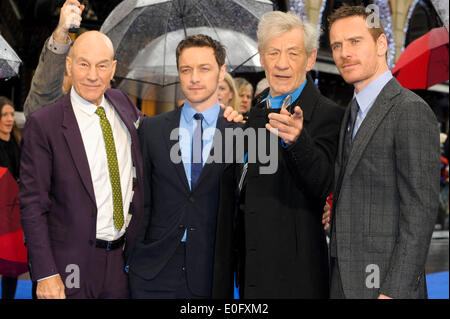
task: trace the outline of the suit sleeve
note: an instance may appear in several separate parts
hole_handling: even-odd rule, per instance
[[[397,133],[395,139],[395,152],[397,187],[400,199],[399,204],[400,211],[398,235],[387,274],[381,285],[380,293],[393,298],[408,298],[411,292],[419,289],[419,283],[423,281],[425,265],[431,238],[438,210],[439,198],[440,151],[439,140],[439,131],[436,118],[429,107],[423,102],[408,103],[399,115]]]
[[[315,129],[309,130],[304,127],[298,139],[285,150],[288,162],[300,185],[305,192],[318,199],[326,198],[331,193],[334,176],[334,163],[337,151],[340,126],[344,110],[336,106],[322,109],[320,113],[314,116],[311,121],[318,121],[313,125],[309,125]]]
[[[50,276],[58,273],[51,247],[49,235],[48,222],[48,214],[51,206],[50,195],[52,172],[52,152],[50,146],[44,133],[38,122],[34,117],[30,117],[27,121],[23,132],[20,174],[20,182],[19,197],[21,212],[21,220],[28,252],[32,280],[36,280]]]
[[[39,62],[32,80],[31,87],[24,104],[24,113],[26,117],[45,106],[53,103],[59,99],[64,95],[62,88],[64,78],[66,54],[56,54],[52,52],[47,48],[48,40],[47,40],[42,50],[39,58]]]

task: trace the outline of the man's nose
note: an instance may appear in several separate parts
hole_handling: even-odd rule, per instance
[[[199,80],[199,71],[195,69],[193,69],[191,73],[191,77],[190,79],[191,83],[197,83]]]
[[[275,66],[280,69],[285,69],[289,67],[288,59],[288,55],[287,52],[284,52],[280,53],[276,62]]]
[[[92,81],[96,81],[98,77],[98,75],[97,70],[95,66],[90,66],[90,68],[89,68],[87,76],[88,80]]]
[[[346,59],[350,57],[351,57],[351,51],[348,45],[347,44],[343,43],[341,47],[341,48],[340,52],[341,58]]]

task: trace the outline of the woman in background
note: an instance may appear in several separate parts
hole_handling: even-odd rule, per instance
[[[245,120],[246,116],[250,109],[253,96],[253,88],[252,84],[245,79],[243,78],[235,78],[235,82],[237,87],[239,98],[239,107],[238,112],[244,116]]]
[[[238,92],[234,81],[231,75],[227,72],[226,71],[224,80],[219,83],[218,90],[218,98],[220,103],[226,105],[224,106],[229,106],[233,107],[233,109],[239,112],[238,107],[239,107],[239,103]]]
[[[7,98],[0,96],[0,167],[6,167],[17,182],[19,179],[20,155],[20,132],[15,123],[14,116],[14,111],[13,103]],[[17,285],[17,277],[8,277],[2,276],[2,299],[14,299]],[[0,214],[5,213],[0,211]]]

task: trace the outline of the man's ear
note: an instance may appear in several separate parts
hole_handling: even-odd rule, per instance
[[[221,66],[219,70],[219,82],[223,81],[225,77],[226,70],[226,66],[225,64]]]
[[[109,80],[112,80],[114,76],[116,69],[117,64],[117,60],[113,60],[112,63],[112,68],[111,79]]]
[[[71,77],[72,76],[71,71],[72,64],[72,60],[70,56],[67,56],[66,59],[66,71],[67,75]]]
[[[314,49],[307,57],[306,71],[308,72],[309,71],[314,67],[316,61],[317,55],[317,49]]]
[[[383,32],[378,38],[376,42],[377,48],[377,54],[380,56],[386,56],[388,49],[388,45],[386,36]]]
[[[258,49],[259,57],[261,66],[265,69],[264,64],[263,53],[262,51]]]

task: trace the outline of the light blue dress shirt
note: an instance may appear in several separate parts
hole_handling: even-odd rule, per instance
[[[276,109],[280,109],[282,105],[282,103],[286,96],[290,94],[292,96],[291,103],[295,102],[302,92],[305,86],[306,86],[307,80],[305,79],[304,83],[292,93],[287,94],[275,97],[271,97],[270,89],[268,96],[264,99],[261,101],[263,102],[269,99],[271,104],[271,108]]]
[[[204,167],[210,153],[213,142],[218,117],[220,110],[219,101],[213,106],[202,112],[198,112],[188,104],[187,99],[182,107],[179,126],[180,128],[179,139],[181,154],[185,172],[190,189],[191,187],[191,170],[193,134],[197,126],[197,122],[194,118],[195,113],[201,113],[203,116],[202,126],[203,130],[202,139],[203,143],[202,154],[202,163]],[[186,242],[186,229],[182,241],[182,242]]]
[[[354,138],[357,132],[363,121],[367,115],[381,91],[384,87],[393,77],[390,70],[388,70],[375,79],[370,83],[362,90],[358,93],[354,92],[354,97],[356,97],[359,107],[352,138]]]

